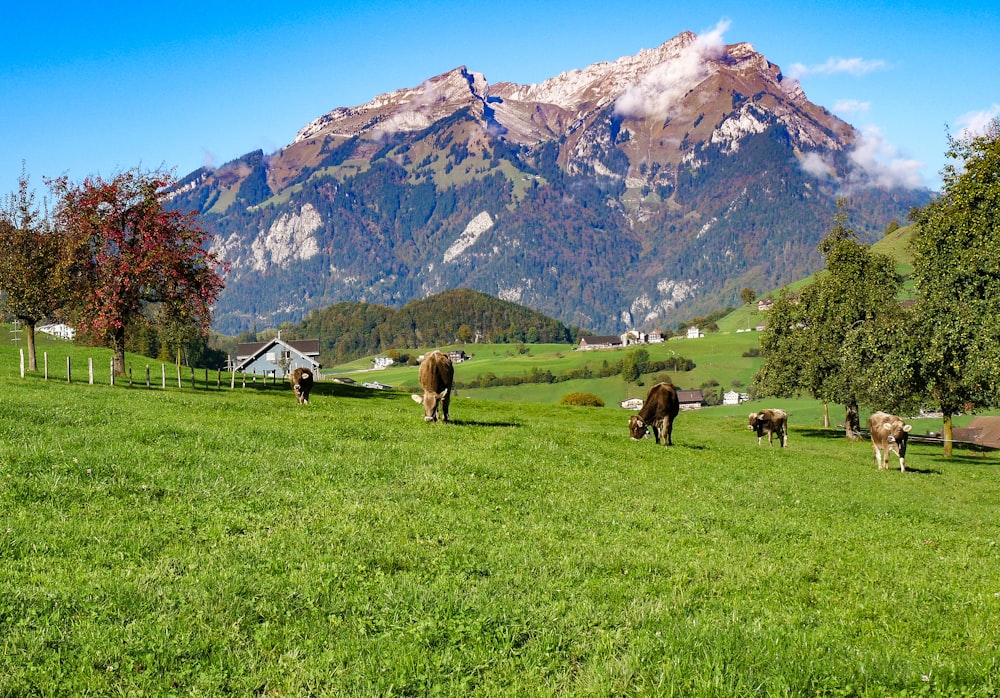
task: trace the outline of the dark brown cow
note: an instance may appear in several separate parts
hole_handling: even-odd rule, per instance
[[[638,440],[645,437],[650,428],[655,440],[658,445],[663,435],[664,446],[672,446],[672,424],[679,412],[679,402],[676,390],[673,385],[666,383],[658,383],[650,388],[642,407],[637,415],[630,417],[629,423],[630,435],[633,440]]]
[[[764,409],[759,412],[749,414],[749,420],[748,429],[755,431],[758,437],[758,447],[761,443],[762,435],[767,434],[769,441],[769,445],[773,446],[773,436],[778,434],[780,447],[785,447],[787,443],[787,414],[781,409]]]
[[[868,421],[868,425],[874,453],[877,466],[879,470],[887,470],[889,452],[895,453],[899,458],[901,472],[905,472],[905,455],[909,432],[913,426],[905,423],[900,417],[883,412],[876,412],[871,415]]]
[[[295,369],[290,375],[291,385],[299,404],[309,404],[309,397],[314,381],[314,377],[313,372],[309,369],[300,367]]]
[[[437,421],[437,414],[440,406],[443,421],[449,422],[449,407],[453,383],[454,369],[452,361],[448,354],[435,350],[425,356],[420,365],[419,372],[419,381],[424,392],[422,397],[415,394],[411,396],[414,401],[424,406],[426,423]]]

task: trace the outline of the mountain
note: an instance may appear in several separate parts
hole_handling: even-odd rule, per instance
[[[181,179],[173,195],[173,206],[201,211],[217,252],[231,263],[226,288],[215,310],[215,328],[229,333],[301,320],[309,311],[345,300],[395,307],[451,288],[468,287],[533,308],[564,322],[602,333],[659,327],[735,302],[744,286],[762,292],[806,275],[822,264],[815,245],[832,224],[837,197],[847,197],[851,226],[869,239],[930,197],[928,190],[887,189],[859,168],[851,154],[861,138],[855,129],[807,99],[800,86],[746,42],[722,47],[686,31],[655,49],[562,74],[538,84],[488,83],[483,75],[460,67],[413,87],[384,94],[361,106],[337,108],[305,125],[289,145],[269,155],[258,150],[216,169],[203,168]]]

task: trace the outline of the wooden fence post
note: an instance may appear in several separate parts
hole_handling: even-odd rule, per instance
[[[165,364],[161,363],[161,386],[164,391],[166,387],[165,372]]]
[[[150,368],[149,364],[146,364],[146,385],[147,389],[151,387],[150,374]]]
[[[48,381],[48,356],[47,352],[43,352],[43,356],[44,372],[43,371],[44,380]]]
[[[88,364],[89,382],[90,386],[94,384],[94,376],[93,361],[92,357],[88,357]]]
[[[177,365],[177,380],[178,388],[182,388],[181,369],[181,367],[179,363]]]
[[[113,386],[115,385],[115,361],[113,356],[110,360],[110,385]]]
[[[66,362],[67,382],[70,383],[72,382],[71,356],[66,356]]]
[[[25,360],[24,349],[22,348],[19,350],[20,354],[20,375],[22,379],[25,377]]]

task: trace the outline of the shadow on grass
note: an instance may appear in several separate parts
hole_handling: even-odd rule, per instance
[[[844,429],[820,428],[822,427],[808,428],[798,427],[789,430],[791,434],[797,434],[809,438],[840,439],[846,439]]]
[[[457,426],[493,427],[506,428],[519,428],[524,425],[520,423],[500,421],[490,422],[474,420],[462,420],[450,419],[448,423]]]

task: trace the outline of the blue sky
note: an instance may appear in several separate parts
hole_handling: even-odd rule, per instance
[[[890,175],[937,188],[949,131],[954,135],[1000,112],[1000,76],[995,51],[1000,42],[1000,13],[995,2],[823,2],[775,0],[769,3],[675,3],[638,0],[620,4],[586,0],[476,3],[447,0],[345,2],[139,3],[11,3],[3,11],[4,40],[0,42],[0,196],[15,191],[23,160],[33,186],[45,195],[43,179],[64,174],[77,181],[92,173],[106,177],[131,167],[172,169],[178,178],[203,165],[218,165],[260,147],[268,154],[289,143],[304,124],[336,107],[362,104],[378,94],[413,85],[463,64],[491,82],[535,83],[565,71],[656,47],[683,31],[720,32],[725,43],[749,42],[787,75],[796,75],[809,98],[865,132],[868,155]]]

